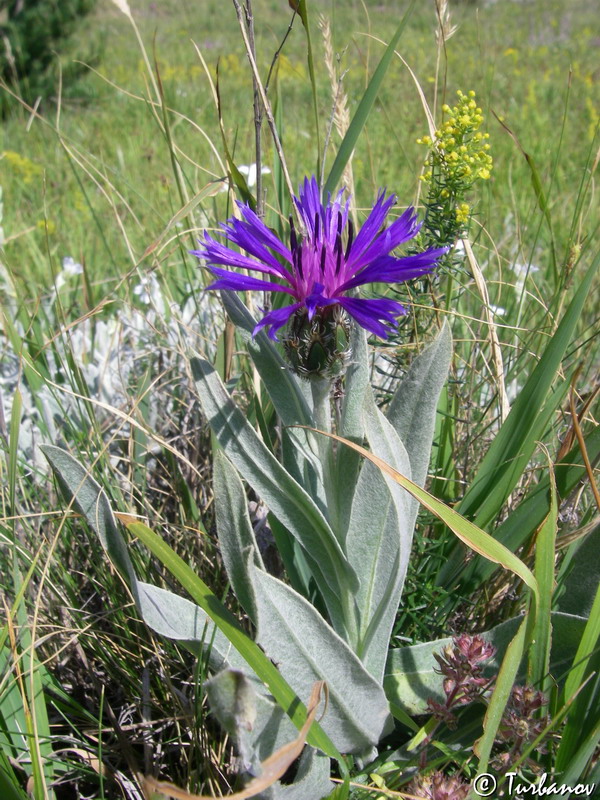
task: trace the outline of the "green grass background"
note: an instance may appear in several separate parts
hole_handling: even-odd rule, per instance
[[[113,281],[129,269],[181,204],[171,167],[169,148],[147,105],[148,75],[127,18],[108,0],[100,0],[95,14],[85,21],[60,58],[67,59],[95,40],[104,42],[103,56],[96,71],[69,91],[58,112],[49,101],[39,108],[46,122],[24,110],[3,124],[0,151],[11,151],[0,163],[4,200],[5,260],[10,271],[21,281],[25,296],[50,285],[52,270],[66,254],[85,261],[95,282]],[[547,266],[548,233],[542,223],[525,158],[491,112],[502,118],[537,164],[554,225],[559,257],[565,257],[574,206],[589,160],[598,121],[598,65],[599,35],[592,2],[584,0],[538,2],[454,3],[451,8],[457,31],[447,44],[439,82],[440,100],[453,103],[456,89],[474,89],[486,115],[496,165],[492,181],[480,189],[477,223],[485,226],[484,246],[501,250],[500,266],[511,259]],[[208,0],[199,2],[135,2],[131,7],[148,51],[156,60],[170,110],[173,141],[181,149],[180,166],[191,195],[223,172],[198,125],[220,150],[216,110],[208,83],[192,42],[200,48],[214,77],[218,65],[225,131],[238,164],[254,161],[250,77],[232,5]],[[427,130],[424,114],[409,72],[396,57],[355,152],[354,163],[358,206],[368,206],[380,185],[398,192],[401,204],[413,202],[424,151],[414,141]],[[323,47],[315,22],[318,9],[329,16],[352,113],[383,50],[382,43],[397,25],[406,3],[332,3],[311,6],[322,139],[330,116],[331,91],[322,62]],[[279,82],[283,105],[283,141],[294,183],[316,169],[315,134],[303,31],[297,19],[280,61]],[[434,3],[418,3],[399,50],[414,71],[431,104],[433,97],[436,56]],[[286,2],[255,2],[257,45],[263,76],[292,16]],[[598,215],[597,197],[590,202],[584,214],[592,224]],[[209,210],[219,216],[226,212],[224,195]],[[274,201],[274,191],[267,178],[267,200]],[[163,273],[171,268],[167,256],[161,266]],[[124,243],[123,229],[129,239],[131,252]]]

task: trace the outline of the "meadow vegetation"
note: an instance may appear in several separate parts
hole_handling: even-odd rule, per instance
[[[251,617],[232,591],[218,544],[212,473],[218,435],[208,428],[191,350],[210,360],[268,449],[281,456],[280,410],[248,354],[246,333],[234,329],[218,296],[204,291],[212,276],[188,251],[232,214],[233,201],[257,188],[231,171],[256,162],[252,79],[233,3],[137,0],[130,4],[100,0],[57,57],[67,66],[87,43],[101,57],[86,73],[31,106],[14,98],[0,133],[0,581],[4,612],[0,638],[0,793],[9,798],[141,797],[140,774],[153,775],[196,793],[225,797],[236,784],[237,749],[207,708],[210,649],[162,637],[150,630],[100,538],[65,501],[38,446],[56,444],[84,463],[126,525],[141,520],[162,537],[252,635]],[[555,772],[564,783],[600,783],[598,710],[598,455],[598,253],[599,35],[593,0],[465,2],[415,3],[351,155],[356,220],[362,222],[382,186],[398,194],[400,211],[413,203],[424,216],[432,182],[425,180],[430,110],[437,128],[458,100],[457,91],[476,93],[494,168],[466,190],[467,210],[449,226],[452,248],[436,278],[416,281],[396,295],[411,308],[395,339],[370,339],[370,378],[378,405],[387,409],[399,380],[447,318],[454,344],[450,373],[438,403],[427,489],[519,556],[494,562],[484,539],[469,555],[435,505],[421,508],[392,640],[391,675],[384,684],[397,725],[372,759],[332,763],[336,797],[466,797],[464,784],[443,784],[437,772],[469,782],[490,763],[500,776],[513,764],[529,779]],[[386,2],[305,2],[311,38],[284,0],[252,1],[258,68],[268,90],[294,191],[306,175],[328,176],[344,134],[409,3]],[[472,706],[442,694],[441,680],[458,657],[445,637],[482,633],[506,624],[494,640],[499,653],[482,684],[479,664],[494,655],[462,641],[465,684],[482,690]],[[285,240],[291,203],[266,121],[261,142],[266,223]],[[183,595],[171,566],[153,553],[141,527],[126,548],[139,579]],[[432,704],[412,692],[402,649],[423,642],[421,682],[431,680]],[[277,526],[254,489],[246,487],[250,519],[257,532]],[[535,637],[514,621],[531,608],[539,610]],[[536,607],[520,566],[532,570],[539,593]],[[278,552],[270,542],[262,557],[282,572]],[[527,678],[542,695],[510,693]],[[243,300],[256,316],[263,300],[248,293]],[[520,719],[530,726],[520,740],[514,731]]]

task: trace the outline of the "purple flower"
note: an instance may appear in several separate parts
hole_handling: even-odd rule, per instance
[[[238,203],[243,220],[232,218],[222,226],[228,243],[220,243],[206,233],[199,249],[191,253],[205,260],[217,279],[207,289],[250,290],[267,290],[289,294],[294,302],[266,314],[256,326],[254,333],[267,326],[270,338],[276,339],[276,333],[297,312],[305,313],[311,321],[317,309],[339,306],[367,331],[385,339],[397,325],[397,316],[407,313],[402,303],[387,298],[367,299],[348,295],[352,290],[369,283],[399,283],[427,274],[435,268],[437,260],[448,248],[430,249],[418,254],[398,258],[390,254],[395,248],[413,238],[420,228],[413,208],[409,208],[386,228],[385,221],[396,198],[381,191],[372,210],[356,235],[348,213],[349,201],[342,202],[343,189],[323,206],[316,178],[305,179],[295,203],[304,231],[298,234],[291,219],[290,246],[284,245],[247,205]],[[222,266],[241,268],[262,273],[267,278],[261,279],[233,272]],[[242,255],[229,247],[228,242],[236,245],[250,255]]]

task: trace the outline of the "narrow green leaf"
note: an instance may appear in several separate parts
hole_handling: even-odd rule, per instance
[[[580,690],[579,696],[575,700],[562,736],[556,759],[557,770],[567,769],[591,723],[597,720],[599,711],[598,690],[600,680],[598,674],[580,691],[587,678],[600,668],[600,654],[598,650],[600,642],[600,584],[597,589],[591,611],[565,684],[563,696],[566,700]]]
[[[567,556],[563,562],[557,580],[561,584],[558,591],[562,592],[558,599],[558,607],[567,613],[578,614],[585,617],[589,617],[596,592],[600,583],[600,562],[597,556],[600,551],[600,523],[582,540],[573,543],[570,547],[575,550],[567,564]],[[566,577],[561,575],[566,566]],[[590,458],[593,464],[595,459]]]
[[[127,525],[129,532],[138,538],[160,561],[179,582],[197,604],[213,621],[259,678],[267,685],[273,696],[299,729],[306,719],[306,710],[292,689],[269,659],[241,628],[235,617],[223,605],[212,591],[194,572],[160,537],[141,522],[134,522]],[[342,763],[342,757],[318,724],[314,723],[308,737],[308,742]]]
[[[550,503],[550,478],[545,474],[519,505],[494,532],[494,538],[501,542],[513,552],[526,543],[541,524],[549,511]],[[463,553],[452,553],[438,578],[439,584],[450,588],[460,577],[461,585],[461,592],[466,596],[474,592],[491,578],[497,568],[495,564],[476,558],[464,567]],[[585,475],[585,469],[578,443],[561,462],[554,467],[556,484],[559,496],[563,498],[568,496]],[[594,462],[600,454],[600,426],[594,428],[586,439],[586,446],[590,459]],[[574,609],[565,608],[564,610],[575,613]]]
[[[333,193],[352,154],[359,136],[366,123],[388,68],[392,60],[395,49],[407,23],[417,0],[411,0],[410,4],[383,55],[374,73],[354,115],[340,146],[332,167],[323,189],[323,195],[325,200],[328,193]]]
[[[20,391],[17,387],[13,395],[9,436],[8,467],[9,499],[9,514],[16,517],[17,513],[15,507],[17,480],[17,466],[19,450],[18,441],[21,422],[22,404],[22,396]],[[13,529],[15,524],[16,520],[13,523]]]
[[[538,202],[539,207],[543,214],[547,225],[550,238],[550,252],[552,261],[553,275],[557,276],[556,252],[552,220],[549,206],[537,166],[533,158],[529,153],[522,151],[530,170],[532,186]]]
[[[561,785],[575,785],[587,776],[584,775],[590,762],[593,762],[594,758],[598,751],[598,745],[600,742],[600,720],[597,720],[590,733],[586,735],[580,743],[576,751],[570,756],[568,764],[566,768],[561,775]],[[595,781],[588,779],[584,782],[589,786]]]
[[[321,171],[320,166],[320,149],[321,151],[319,125],[320,119],[314,63],[307,4],[306,0],[300,0],[297,4],[297,12],[301,19],[305,31],[307,48],[307,62],[311,86],[312,101],[314,117],[317,157],[316,174],[319,175]]]
[[[545,691],[550,688],[550,677],[549,672],[552,632],[551,617],[552,601],[554,593],[554,571],[556,555],[555,550],[557,527],[558,504],[556,488],[551,462],[549,465],[551,501],[550,510],[538,533],[536,544],[534,573],[540,590],[540,604],[536,611],[535,622],[533,628],[533,641],[529,656],[529,666],[530,682],[540,690]]]
[[[170,232],[180,221],[186,217],[204,200],[220,191],[222,185],[221,181],[211,181],[184,205],[180,210],[173,215],[160,235],[156,240],[149,245],[144,253],[144,258],[154,252],[160,244]]]
[[[479,774],[487,772],[489,759],[503,713],[513,688],[522,658],[526,640],[528,617],[525,616],[519,627],[517,632],[506,651],[484,719],[484,732],[482,736],[475,744],[473,748],[475,754],[479,757],[478,770]]]
[[[458,508],[460,513],[471,518],[483,528],[495,518],[526,467],[546,424],[546,419],[539,411],[548,405],[546,399],[551,385],[559,369],[566,350],[571,341],[594,275],[600,261],[599,252],[581,282],[555,333],[549,342],[540,360],[522,388],[507,418],[494,439],[480,466],[473,482],[467,491]]]
[[[12,766],[9,761],[4,752],[0,750],[0,796],[5,800],[29,800],[30,797],[25,790],[21,789]]]

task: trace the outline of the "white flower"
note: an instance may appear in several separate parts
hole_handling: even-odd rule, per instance
[[[63,258],[62,264],[63,268],[63,273],[66,273],[68,275],[75,275],[83,273],[83,267],[80,263],[75,261],[72,257],[68,256]]]
[[[249,165],[241,165],[237,168],[243,175],[247,176],[247,180],[246,180],[248,187],[252,187],[256,185],[257,170],[256,163],[253,163]],[[261,175],[271,174],[271,170],[267,167],[263,166],[261,169]]]
[[[489,308],[495,316],[505,316],[507,312],[505,308],[495,305],[490,305]]]

